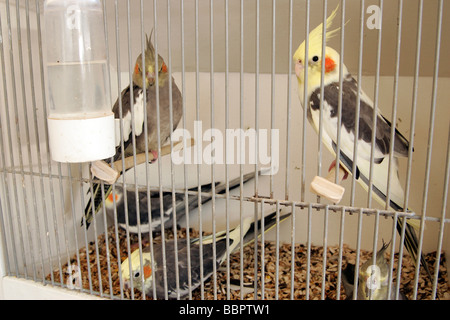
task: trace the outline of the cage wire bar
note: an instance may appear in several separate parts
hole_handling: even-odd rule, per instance
[[[406,219],[421,223],[418,232],[419,254],[426,241],[427,226],[437,226],[435,249],[429,299],[437,299],[443,251],[450,249],[446,243],[450,219],[447,215],[448,186],[450,180],[450,128],[443,128],[447,137],[442,185],[431,183],[432,162],[435,161],[437,109],[443,103],[438,97],[438,85],[449,83],[440,74],[445,1],[438,0],[431,96],[420,213],[409,209],[414,173],[413,156],[417,159],[419,137],[416,136],[425,1],[419,0],[403,210],[396,211],[389,207],[391,191],[388,183],[386,203],[382,209],[372,202],[375,129],[371,138],[369,193],[359,194],[356,175],[349,179],[349,196],[344,204],[329,204],[323,197],[311,195],[308,186],[310,171],[322,175],[322,162],[329,161],[322,148],[324,100],[321,99],[318,135],[311,135],[306,108],[296,111],[298,90],[302,90],[306,106],[309,106],[307,85],[296,88],[295,74],[292,73],[292,52],[305,39],[305,47],[309,47],[309,32],[322,22],[322,56],[325,56],[326,20],[337,1],[323,0],[320,5],[309,0],[243,2],[244,0],[196,1],[170,0],[144,4],[144,0],[102,1],[108,65],[116,67],[117,83],[110,83],[119,96],[126,84],[132,83],[133,64],[139,53],[145,66],[146,35],[152,34],[155,56],[161,53],[167,66],[169,91],[172,92],[172,75],[182,93],[182,118],[179,127],[189,128],[189,120],[208,121],[211,127],[234,128],[233,119],[242,130],[252,121],[256,133],[254,151],[257,156],[261,151],[259,129],[278,129],[286,134],[282,172],[266,178],[258,174],[263,164],[252,163],[254,186],[248,194],[244,192],[244,176],[246,167],[242,161],[234,167],[232,164],[189,164],[186,151],[181,172],[172,161],[149,164],[149,146],[145,138],[145,163],[138,173],[135,124],[131,121],[133,168],[112,186],[113,213],[110,221],[105,204],[105,182],[100,182],[103,203],[100,216],[95,214],[91,231],[77,225],[82,218],[85,226],[86,191],[94,204],[93,182],[97,182],[85,164],[65,164],[51,161],[48,137],[42,24],[42,0],[0,1],[0,54],[3,99],[0,100],[0,219],[6,275],[113,299],[137,299],[134,281],[127,282],[122,278],[122,268],[127,268],[131,275],[134,236],[128,223],[130,214],[140,217],[140,198],[144,189],[147,198],[147,212],[152,212],[152,204],[159,204],[163,266],[156,266],[151,214],[148,229],[137,219],[137,250],[139,250],[140,274],[144,275],[144,236],[148,234],[152,270],[162,267],[162,282],[153,273],[152,290],[142,293],[140,298],[169,299],[170,276],[176,279],[176,298],[181,299],[180,268],[167,266],[168,255],[173,254],[176,267],[184,262],[178,251],[177,198],[183,196],[187,247],[186,266],[191,270],[193,259],[200,260],[200,286],[192,292],[195,281],[189,271],[188,280],[188,299],[279,299],[284,288],[290,293],[282,296],[291,299],[328,299],[327,276],[335,272],[335,299],[342,299],[344,253],[350,232],[356,238],[352,299],[357,299],[359,265],[371,258],[375,265],[381,229],[390,227],[388,299],[400,297]],[[346,26],[350,17],[358,28],[354,33],[357,53],[354,74],[358,84],[356,116],[359,119],[361,92],[365,78],[363,53],[366,43],[367,1],[339,0],[340,27],[337,49],[340,49],[339,69],[342,70],[350,46]],[[398,0],[397,31],[395,34],[390,140],[393,141],[401,109],[408,106],[400,106],[402,46],[405,18],[404,1]],[[264,215],[271,210],[277,213],[273,233],[254,235],[251,267],[246,267],[243,229],[240,229],[240,243],[235,253],[229,252],[231,227],[243,225],[245,216],[261,220],[255,231],[264,231]],[[203,234],[212,234],[212,254],[217,261],[216,233],[223,230],[227,248],[223,265],[214,264],[211,280],[204,279]],[[373,101],[377,110],[383,97],[380,95],[384,21],[376,32]],[[158,71],[155,73],[158,154],[162,154]],[[429,216],[429,194],[439,191],[443,196],[438,216]],[[254,36],[254,70],[246,66],[246,36]],[[289,286],[283,282],[282,245],[289,244]],[[116,185],[123,188],[125,230],[119,224]],[[191,228],[199,233],[200,257],[191,257]],[[411,299],[417,299],[423,267],[415,269]],[[338,125],[342,124],[343,73],[339,74]],[[322,242],[321,269],[316,272],[315,241]],[[238,172],[240,191],[230,193],[230,174]],[[320,295],[313,294],[313,272],[320,274]],[[119,98],[119,128],[121,138],[124,130],[123,103]],[[363,258],[363,239],[373,234],[369,246],[370,258]],[[269,140],[270,166],[275,152],[276,141],[271,133]],[[253,35],[247,25],[248,10],[255,13]],[[225,193],[216,192],[216,183],[224,172]],[[287,34],[287,45],[281,51],[277,36],[285,32]],[[324,95],[325,60],[322,59],[320,94]],[[337,132],[336,163],[340,163],[341,134]],[[164,212],[172,209],[173,225],[165,225]],[[284,86],[277,80],[284,75],[286,95],[280,100],[277,94]],[[390,145],[388,179],[394,161],[394,146]],[[170,127],[173,132],[173,101],[169,93]],[[204,38],[202,13],[207,13],[208,36]],[[246,150],[243,130],[240,131],[238,149]],[[305,261],[301,278],[296,272],[301,255]],[[197,212],[189,207],[189,198],[197,196]],[[171,232],[174,238],[174,252],[166,251]],[[144,134],[148,137],[147,110],[144,108]],[[171,208],[165,208],[164,194],[171,194]],[[281,13],[286,12],[287,31],[279,21]],[[201,159],[204,153],[199,147],[194,151],[194,158]],[[335,243],[338,257],[326,256]],[[164,296],[157,294],[156,285],[163,282]],[[202,185],[207,177],[212,189],[205,192]],[[286,222],[280,222],[281,213],[292,212]],[[388,5],[381,0],[376,3],[381,13]],[[277,61],[287,59],[286,70],[277,66]],[[299,291],[295,286],[302,278],[306,286]],[[249,103],[248,90],[254,85],[253,100]],[[247,205],[252,205],[253,215],[245,215]],[[138,50],[133,51],[133,39],[140,41]],[[125,159],[124,141],[120,142],[122,159]],[[186,131],[183,132],[183,149],[187,149]],[[304,26],[304,33],[298,34],[294,26]],[[305,84],[310,76],[308,68],[304,68]],[[246,108],[254,102],[254,117]],[[359,3],[359,9],[350,12],[349,6]],[[86,272],[81,272],[82,259],[86,259]],[[330,270],[328,263],[336,260],[336,269]],[[245,268],[253,269],[253,276],[245,275]],[[125,249],[121,249],[120,237],[124,234]],[[275,271],[268,268],[274,255]],[[248,297],[246,282],[253,281]],[[102,272],[102,263],[106,261],[106,278]],[[358,140],[353,145],[354,154],[358,153]],[[206,66],[209,82],[202,78]],[[133,193],[135,212],[128,195]],[[265,279],[273,277],[273,289]],[[364,206],[357,197],[367,197]],[[359,121],[355,121],[355,132],[359,132]],[[227,134],[223,138],[226,146],[230,142]],[[174,41],[174,34],[179,33],[179,42]],[[353,161],[353,172],[357,171],[357,162]],[[211,199],[211,207],[201,199]],[[239,278],[233,277],[233,271],[238,270]],[[308,141],[313,141],[314,149],[308,147]],[[131,107],[136,103],[130,93]],[[262,67],[261,62],[268,62],[269,67]],[[223,150],[227,160],[230,150]],[[119,166],[125,172],[125,161]],[[420,253],[414,263],[420,264]],[[338,171],[333,179],[338,184]],[[193,18],[193,28],[187,28]],[[309,61],[308,49],[304,61]],[[193,63],[188,60],[193,51]],[[271,252],[268,243],[275,245]],[[356,228],[349,221],[356,220]],[[128,258],[128,266],[121,265]]]

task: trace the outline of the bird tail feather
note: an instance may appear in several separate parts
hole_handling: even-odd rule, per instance
[[[112,191],[112,185],[105,184],[104,187],[105,193],[104,198],[102,196],[101,183],[93,183],[92,188],[93,189],[89,189],[88,193],[90,196],[85,208],[85,214],[81,221],[81,226],[86,225],[86,229],[88,229],[93,220],[95,215],[100,211],[102,207],[103,201],[105,199],[109,196]]]
[[[257,232],[258,238],[261,236],[262,224],[264,221],[264,233],[274,228],[277,224],[282,222],[291,216],[291,212],[281,215],[277,214],[277,211],[275,211],[260,219],[255,223],[252,218],[249,217],[244,219],[242,225],[239,225],[229,231],[230,247],[229,246],[230,253],[235,252],[239,246],[241,238],[241,227],[242,229],[242,240],[243,246],[249,245],[254,242],[255,238],[255,232]],[[216,242],[227,238],[227,233],[225,230],[219,232],[215,234]],[[213,235],[203,236],[202,240],[203,244],[213,241]],[[193,243],[198,242],[198,238],[192,241]]]

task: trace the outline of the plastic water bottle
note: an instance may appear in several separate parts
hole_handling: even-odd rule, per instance
[[[102,5],[99,0],[46,0],[44,4],[47,90],[48,96],[47,100],[49,135],[51,152],[53,160],[63,162],[79,162],[92,161],[110,157],[115,153],[114,138],[114,117],[111,111],[109,71],[106,56],[106,45]]]

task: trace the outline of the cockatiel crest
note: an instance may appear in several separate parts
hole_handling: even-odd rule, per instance
[[[308,40],[308,64],[305,63],[306,50],[306,41],[302,42],[296,51],[293,57],[295,63],[296,73],[298,78],[299,84],[303,84],[304,80],[304,66],[309,66],[313,70],[320,71],[321,65],[322,48],[323,30],[323,22],[309,33]],[[326,47],[325,66],[325,73],[335,72],[338,76],[338,61],[339,55],[333,48]],[[339,4],[333,11],[326,21],[326,41],[329,41],[332,37],[336,35],[340,28],[331,30],[332,23],[337,13],[339,6]],[[320,78],[321,72],[312,72],[308,74],[308,86],[313,87],[320,85]]]
[[[156,80],[156,74],[155,49],[151,41],[153,30],[152,30],[149,37],[146,33],[145,64],[145,88],[147,88],[154,85]],[[144,89],[143,77],[142,54],[140,54],[136,60],[136,62],[133,74],[133,82],[140,87]],[[158,80],[159,86],[164,86],[168,77],[168,69],[162,57],[158,54]]]

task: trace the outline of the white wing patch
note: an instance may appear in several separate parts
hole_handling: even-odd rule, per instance
[[[137,97],[136,98],[134,104],[134,121],[135,133],[136,137],[141,135],[143,131],[144,117],[144,107],[145,109],[144,102],[144,95],[142,90],[140,90]]]
[[[331,117],[332,108],[325,100],[323,103],[323,139],[329,150],[333,150],[331,140],[337,143],[337,129],[338,121],[337,117]],[[355,136],[353,132],[349,132],[341,125],[340,131],[341,133],[341,151],[345,153],[350,159],[353,159],[354,144]],[[358,159],[362,159],[370,161],[371,149],[371,144],[359,139],[358,146]],[[317,133],[319,132],[320,110],[314,110],[310,107],[313,122],[313,126]],[[386,156],[377,148],[374,149],[375,154],[375,158],[383,158]],[[363,92],[361,96],[362,100],[368,99]],[[320,99],[320,93],[316,96]],[[330,139],[325,139],[326,135]],[[314,104],[311,100],[310,105]],[[368,102],[372,104],[369,99]],[[331,152],[334,154],[334,151]]]
[[[144,91],[140,90],[134,102],[134,121],[135,135],[137,136],[141,135],[143,131],[144,117],[144,103],[143,92]],[[130,134],[132,131],[132,126],[131,111],[128,111],[123,117],[123,138],[124,142],[128,141]],[[116,146],[120,145],[120,119],[116,119]]]

